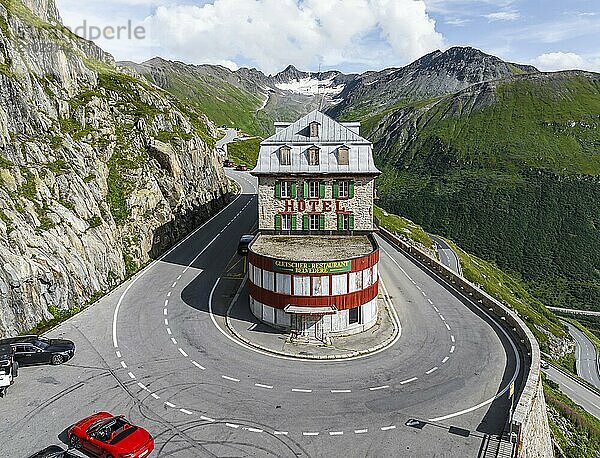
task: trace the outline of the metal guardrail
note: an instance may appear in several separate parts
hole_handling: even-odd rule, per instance
[[[519,392],[516,405],[512,417],[512,431],[517,433],[517,456],[523,447],[525,433],[528,429],[528,417],[534,406],[534,399],[540,394],[539,386],[541,382],[540,361],[540,351],[539,346],[532,332],[518,314],[504,305],[477,286],[414,246],[410,245],[384,228],[380,227],[380,235],[390,243],[420,262],[445,279],[451,287],[469,298],[471,302],[493,317],[498,323],[514,337],[514,343],[520,347],[525,361],[525,382]]]

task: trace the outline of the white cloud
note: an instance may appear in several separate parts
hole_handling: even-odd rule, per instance
[[[488,19],[489,22],[500,21],[514,21],[520,18],[520,13],[515,10],[508,10],[506,11],[500,11],[484,15],[484,17]]]
[[[194,62],[216,62],[224,60],[255,65],[265,72],[276,72],[291,63],[303,68],[314,68],[319,62],[326,66],[363,62],[373,67],[404,64],[432,50],[444,47],[443,37],[435,29],[435,22],[428,15],[423,1],[403,0],[275,0],[214,0],[213,4],[195,5],[161,5],[145,21],[153,41],[166,55]]]
[[[552,52],[540,55],[531,61],[532,64],[544,71],[550,71],[569,70],[576,69],[594,71],[600,71],[600,57],[582,57],[581,55],[571,52]]]

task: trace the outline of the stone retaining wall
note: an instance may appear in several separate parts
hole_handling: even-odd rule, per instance
[[[543,457],[553,457],[553,451],[542,386],[540,366],[540,349],[534,336],[525,323],[519,318],[518,314],[501,303],[481,289],[445,266],[419,249],[408,244],[384,228],[380,228],[380,235],[389,242],[412,258],[441,276],[457,291],[470,298],[473,304],[481,308],[499,323],[508,333],[521,352],[525,365],[523,369],[525,383],[520,387],[515,387],[516,405],[512,420],[512,431],[516,436],[517,446],[514,456],[520,458]]]

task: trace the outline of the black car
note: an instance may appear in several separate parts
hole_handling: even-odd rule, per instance
[[[255,236],[251,234],[245,234],[247,235],[242,235],[242,236],[238,245],[238,247],[237,251],[239,255],[245,255],[248,253],[250,244],[253,240]]]
[[[57,365],[61,364],[74,356],[75,350],[75,345],[72,341],[61,339],[49,339],[45,337],[37,336],[21,336],[0,340],[0,344],[9,344],[15,349],[15,358],[20,365],[50,364]]]
[[[65,450],[59,446],[54,445],[46,448],[30,456],[29,458],[78,458],[84,456],[80,454],[76,454],[71,450]]]

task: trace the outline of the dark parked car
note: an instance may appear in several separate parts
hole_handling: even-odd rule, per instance
[[[239,242],[237,251],[239,255],[245,255],[248,253],[250,244],[253,240],[255,236],[251,234],[246,234],[241,236],[240,242]]]
[[[58,365],[73,357],[75,350],[75,345],[72,341],[61,339],[50,339],[39,336],[19,336],[0,340],[0,344],[9,344],[14,348],[16,361],[21,365],[49,364]]]
[[[14,350],[11,345],[0,344],[0,397],[3,397],[9,386],[14,383],[14,379],[18,374],[18,364],[14,358]]]
[[[248,171],[248,167],[245,165],[238,165],[236,168],[237,171]]]
[[[46,448],[30,456],[29,458],[80,458],[85,456],[77,452],[77,454],[72,451],[65,450],[59,446],[54,445]]]

